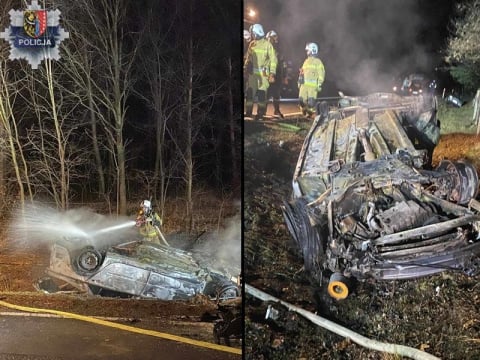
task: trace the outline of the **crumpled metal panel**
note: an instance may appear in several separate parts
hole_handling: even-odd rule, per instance
[[[165,300],[187,299],[198,294],[203,294],[209,284],[209,292],[213,291],[211,284],[225,287],[223,296],[228,298],[237,296],[237,284],[224,274],[201,266],[196,262],[191,253],[180,249],[156,244],[144,243],[136,241],[111,247],[101,255],[102,259],[97,268],[79,270],[77,256],[84,251],[76,246],[71,246],[72,242],[63,242],[62,245],[56,244],[52,247],[51,262],[47,274],[67,282],[81,290],[86,291],[90,285],[93,293],[101,293],[101,289],[128,295]],[[211,296],[210,292],[204,295]]]
[[[475,167],[469,163],[444,161],[437,169],[431,171],[431,156],[439,138],[439,124],[436,118],[435,98],[419,96],[407,97],[380,93],[356,98],[343,98],[340,107],[318,115],[304,142],[293,177],[294,198],[282,207],[287,226],[302,252],[306,268],[315,276],[325,270],[359,278],[373,277],[379,279],[404,279],[426,275],[452,268],[459,269],[467,268],[470,274],[480,267],[468,259],[480,256],[480,207],[471,209],[466,207],[476,196],[479,180]]]
[[[205,285],[208,274],[204,269],[200,268],[188,252],[182,250],[161,245],[154,247],[149,244],[142,244],[135,248],[135,252],[128,257],[112,252],[107,252],[104,262],[100,270],[86,281],[90,284],[132,295],[157,298],[165,300],[180,299],[185,299],[202,292]]]
[[[144,297],[151,297],[166,300],[187,299],[197,294],[201,294],[207,281],[200,281],[193,279],[183,279],[151,272],[147,283],[141,294]]]
[[[134,266],[122,263],[111,262],[111,259],[107,259],[101,269],[93,276],[86,281],[90,284],[132,295],[140,295],[144,288],[150,275],[150,271]]]
[[[318,196],[327,189],[335,171],[337,163],[339,168],[346,164],[358,162],[362,163],[384,158],[394,154],[404,154],[411,158],[414,166],[419,167],[424,165],[426,150],[416,150],[405,129],[401,119],[397,107],[373,108],[358,106],[343,110],[341,117],[336,111],[330,112],[327,120],[317,118],[305,140],[294,175],[294,190],[297,197],[307,194],[307,196]],[[422,130],[426,125],[422,122]],[[406,107],[411,106],[408,102]]]

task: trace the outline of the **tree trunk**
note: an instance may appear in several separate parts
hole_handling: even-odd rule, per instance
[[[62,210],[68,209],[68,185],[65,164],[65,147],[64,136],[57,110],[54,91],[54,82],[52,69],[53,65],[51,59],[45,59],[45,66],[48,85],[49,97],[52,117],[54,122],[57,145],[57,153],[60,166],[60,194],[59,204]]]
[[[112,65],[113,75],[112,79],[113,91],[113,101],[114,107],[113,111],[116,139],[115,143],[117,151],[118,171],[118,208],[118,215],[126,215],[127,209],[126,182],[125,155],[125,145],[123,139],[123,129],[125,120],[124,105],[125,98],[122,92],[122,85],[124,81],[121,76],[122,70],[122,45],[118,27],[120,23],[120,4],[116,4],[117,7],[113,12],[114,19],[112,29],[113,32],[111,36],[112,42],[111,46],[112,54]]]
[[[240,185],[240,178],[237,163],[236,138],[235,140],[235,125],[233,105],[233,97],[232,86],[233,82],[232,75],[232,64],[231,57],[228,57],[227,61],[228,71],[227,93],[228,113],[228,120],[230,136],[231,161],[232,171],[232,187],[235,188]]]
[[[155,179],[154,186],[154,196],[157,204],[159,204],[158,209],[161,217],[163,218],[163,214],[165,205],[166,187],[166,183],[164,163],[163,154],[164,138],[165,130],[165,121],[162,109],[161,101],[159,98],[158,103],[158,107],[154,108],[156,109],[155,117],[156,115],[156,154],[155,158],[154,179]]]
[[[105,179],[104,170],[102,162],[98,143],[97,128],[97,120],[96,113],[94,109],[93,91],[90,77],[86,77],[86,82],[88,102],[88,109],[90,116],[90,125],[92,134],[92,142],[96,168],[98,175],[98,191],[101,196],[104,196],[106,192]],[[85,55],[85,63],[89,62],[88,61],[86,54]]]
[[[166,193],[166,179],[163,155],[166,125],[166,119],[164,115],[163,103],[162,68],[161,60],[157,55],[157,71],[152,84],[154,97],[153,99],[155,115],[156,147],[154,174],[154,198],[157,204],[159,214],[163,219]]]
[[[3,127],[3,131],[7,136],[8,146],[18,186],[19,187],[18,196],[22,209],[25,204],[25,192],[24,181],[26,181],[31,201],[33,197],[28,177],[27,167],[24,156],[22,147],[20,145],[16,124],[13,112],[13,106],[10,99],[10,86],[8,79],[5,61],[0,64],[0,117]],[[20,166],[19,159],[23,165],[24,174],[22,178],[22,172]]]
[[[122,135],[120,130],[117,134],[116,144],[117,148],[117,159],[118,163],[117,165],[118,171],[118,175],[117,179],[118,183],[118,214],[122,215],[126,215],[127,211],[126,185],[126,180],[125,157],[125,150]]]
[[[190,233],[193,229],[193,201],[192,197],[193,177],[192,139],[192,103],[193,81],[193,49],[192,28],[193,6],[193,0],[190,1],[188,28],[188,41],[187,50],[188,62],[187,97],[186,112],[187,120],[186,133],[185,176],[186,184],[187,222],[187,228]]]

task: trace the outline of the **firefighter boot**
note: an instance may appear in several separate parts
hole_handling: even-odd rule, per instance
[[[274,115],[276,115],[283,119],[284,117],[280,110],[280,103],[278,99],[274,99],[273,101],[274,107]]]
[[[253,107],[254,103],[253,98],[253,92],[252,88],[248,88],[246,92],[245,105],[245,117],[252,117]]]
[[[258,96],[257,111],[257,115],[255,116],[255,120],[259,121],[263,120],[266,113],[266,105],[267,107],[266,100],[266,95],[265,91],[259,91],[257,92]]]

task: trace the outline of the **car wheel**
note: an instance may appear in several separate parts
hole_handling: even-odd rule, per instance
[[[88,246],[79,251],[77,255],[74,258],[74,268],[77,273],[81,275],[88,275],[93,273],[98,270],[101,265],[103,261],[103,257],[101,253],[90,246]]]
[[[298,247],[302,253],[306,270],[311,271],[314,276],[321,278],[321,261],[324,255],[324,245],[317,228],[311,225],[308,209],[307,201],[303,198],[299,198],[289,202],[284,202],[284,206],[282,208],[283,214],[289,231]]]
[[[203,293],[210,298],[216,300],[223,300],[232,299],[240,296],[239,288],[232,282],[225,279],[216,278],[212,281],[208,282],[205,287]]]

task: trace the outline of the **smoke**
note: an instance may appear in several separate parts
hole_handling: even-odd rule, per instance
[[[192,250],[198,260],[207,262],[210,268],[226,271],[232,275],[235,276],[240,274],[242,253],[241,250],[241,218],[239,214],[226,220],[224,226],[220,231],[204,236],[202,240],[197,243]]]
[[[11,221],[8,231],[10,237],[19,248],[27,246],[31,249],[61,241],[70,243],[70,247],[82,247],[88,244],[98,249],[138,239],[138,233],[133,219],[126,217],[108,216],[99,214],[87,208],[82,208],[62,211],[37,203],[26,205],[24,213],[18,208],[14,213],[18,215]],[[240,214],[226,220],[222,229],[214,233],[205,234],[192,250],[198,261],[206,264],[209,268],[226,271],[233,275],[239,275],[241,267],[241,223]]]
[[[316,42],[320,47],[319,56],[326,67],[326,83],[334,84],[334,91],[341,90],[345,92],[356,91],[355,95],[377,91],[391,91],[393,79],[401,74],[422,71],[429,72],[433,68],[431,52],[422,38],[429,29],[427,21],[420,14],[420,2],[416,0],[393,1],[375,0],[344,0],[340,1],[322,0],[315,1],[299,0],[270,0],[258,5],[265,7],[261,10],[261,18],[265,31],[275,29],[279,35],[280,45],[285,58],[292,60],[294,67],[300,67],[305,58],[305,43]],[[326,94],[325,88],[321,96],[331,96],[336,94]]]
[[[77,243],[81,246],[87,244],[97,247],[102,247],[134,240],[137,233],[134,220],[126,217],[117,217],[100,215],[89,209],[83,208],[62,211],[37,203],[27,205],[24,211],[18,209],[13,213],[17,215],[11,222],[8,231],[11,239],[19,246],[35,247],[56,242],[62,240],[73,244]]]

